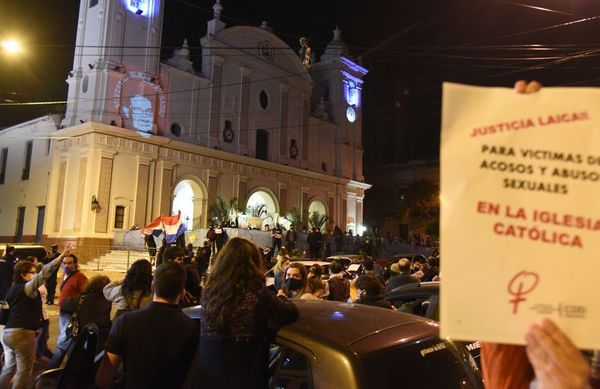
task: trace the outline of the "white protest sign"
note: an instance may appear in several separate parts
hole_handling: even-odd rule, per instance
[[[446,83],[444,87],[441,147],[441,278],[441,336],[467,340],[481,340],[524,345],[524,333],[530,324],[543,317],[550,317],[582,348],[600,348],[600,88],[545,88],[531,95],[518,94],[509,88],[485,88]]]

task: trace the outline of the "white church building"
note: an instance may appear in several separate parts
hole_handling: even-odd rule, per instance
[[[295,207],[306,217],[310,211],[317,210],[342,228],[360,232],[363,221],[363,197],[371,185],[364,183],[363,171],[361,81],[367,70],[352,60],[337,28],[320,59],[305,69],[296,52],[274,34],[265,22],[259,27],[237,26],[227,28],[221,18],[222,6],[218,0],[213,7],[214,15],[202,40],[202,72],[194,71],[186,42],[166,62],[160,63],[160,53],[164,0],[81,0],[73,68],[67,77],[68,95],[64,119],[53,114],[14,126],[0,132],[0,242],[47,242],[74,241],[83,246],[108,246],[134,225],[143,226],[156,216],[181,212],[190,232],[207,226],[212,220],[208,209],[218,196],[226,200],[236,196],[243,206],[267,205],[267,224],[274,223]]]

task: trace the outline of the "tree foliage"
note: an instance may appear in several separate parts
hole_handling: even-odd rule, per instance
[[[436,239],[439,237],[439,209],[440,205],[439,196],[439,187],[433,183],[426,181],[416,181],[406,187],[400,200],[399,213],[401,223],[408,225],[409,229],[413,234],[420,235],[425,234],[430,235]]]
[[[230,220],[232,216],[239,212],[243,210],[240,206],[238,198],[234,197],[228,200],[226,200],[219,196],[217,196],[214,203],[209,207],[209,212],[213,217],[213,219],[219,219],[220,223],[224,223]]]
[[[320,230],[322,230],[326,224],[330,219],[327,215],[323,215],[321,214],[317,211],[313,211],[310,215],[308,221],[311,228],[317,228]]]
[[[290,222],[290,226],[294,228],[294,229],[298,229],[300,224],[302,220],[302,216],[300,210],[296,207],[292,207],[284,218]]]

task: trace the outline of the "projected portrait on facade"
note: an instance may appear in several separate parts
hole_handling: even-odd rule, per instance
[[[153,110],[151,101],[145,97],[140,95],[131,96],[129,106],[122,109],[123,113],[128,120],[131,116],[133,128],[139,131],[148,133],[152,132],[153,128],[154,111]]]
[[[161,88],[156,82],[154,78],[142,72],[130,71],[123,76],[115,85],[113,97],[114,105],[115,109],[119,110],[123,121],[123,127],[138,131],[142,135],[156,134],[160,131],[157,127],[157,118],[164,118],[166,109],[166,100]]]

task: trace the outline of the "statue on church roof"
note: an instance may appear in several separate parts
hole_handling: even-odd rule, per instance
[[[329,122],[329,114],[326,103],[323,97],[321,97],[319,103],[313,113],[313,116],[319,119]]]
[[[314,56],[312,50],[310,46],[310,42],[309,38],[305,37],[301,37],[299,40],[301,47],[299,50],[299,56],[303,65],[307,70],[311,66],[314,61]]]

